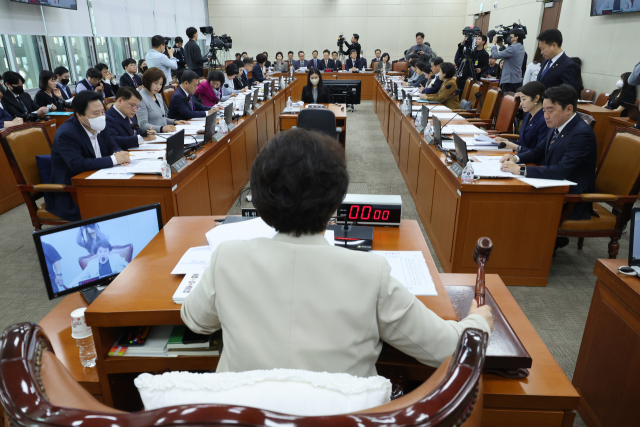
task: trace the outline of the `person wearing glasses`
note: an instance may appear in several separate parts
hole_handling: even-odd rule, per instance
[[[166,84],[166,77],[164,72],[156,67],[150,67],[144,74],[142,80],[143,87],[139,92],[142,97],[142,100],[136,114],[137,120],[140,127],[144,130],[153,130],[158,133],[175,131],[175,125],[185,124],[181,121],[168,118],[168,108],[163,99],[162,92]]]
[[[116,94],[116,101],[112,107],[106,111],[106,130],[114,141],[124,150],[138,147],[147,142],[155,140],[155,131],[149,130],[146,137],[141,135],[140,128],[137,121],[136,114],[141,102],[142,98],[141,94],[134,88],[127,86],[120,88]]]

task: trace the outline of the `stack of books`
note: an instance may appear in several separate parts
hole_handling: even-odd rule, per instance
[[[151,327],[145,339],[140,342],[130,339],[139,328],[133,327],[124,332],[108,353],[109,356],[146,357],[174,357],[182,355],[191,356],[213,356],[220,355],[222,348],[222,331],[209,335],[196,334],[183,325],[157,325]]]
[[[220,330],[210,335],[203,335],[194,333],[185,326],[181,325],[173,327],[167,346],[168,354],[170,356],[182,355],[185,356],[211,356],[220,355],[222,347],[222,335]]]

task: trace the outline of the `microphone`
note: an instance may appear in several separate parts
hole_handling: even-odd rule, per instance
[[[476,92],[475,97],[477,99],[480,106],[480,111],[482,110],[483,106],[483,102],[481,101],[482,95],[482,93],[480,92]]]
[[[130,123],[130,128],[135,131],[139,131],[140,136],[145,137],[149,136],[148,135],[148,132],[145,130],[141,130],[139,129],[139,125],[136,123]]]
[[[505,142],[501,142],[498,144],[498,148],[501,149],[502,149],[506,147],[506,143]]]
[[[457,89],[453,94],[443,101],[444,103],[448,99],[455,95],[459,95],[458,96],[462,93],[462,90],[461,89]],[[441,127],[442,130],[446,125],[457,117],[457,114],[456,114]]]

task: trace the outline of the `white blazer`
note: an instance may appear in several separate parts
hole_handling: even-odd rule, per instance
[[[490,333],[488,322],[479,315],[472,315],[459,322],[443,320],[430,310],[396,280],[390,276],[390,267],[386,260],[378,255],[330,246],[322,234],[297,237],[280,233],[272,239],[261,238],[245,241],[223,242],[212,255],[211,263],[205,272],[200,283],[185,300],[181,310],[181,318],[193,332],[208,334],[222,328],[224,345],[217,372],[237,372],[262,369],[286,368],[335,373],[340,372],[365,377],[376,375],[375,365],[384,341],[428,365],[437,366],[453,353],[460,335],[465,328],[477,328]]]
[[[97,278],[99,275],[99,259],[97,257],[88,262],[87,266],[74,280],[71,285],[66,288],[78,286],[79,282],[82,281],[93,278]],[[124,258],[117,254],[112,253],[108,256],[111,269],[113,273],[118,273],[122,271],[128,264]]]

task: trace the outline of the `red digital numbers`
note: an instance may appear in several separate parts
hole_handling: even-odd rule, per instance
[[[362,211],[360,205],[352,205],[349,210],[348,217],[349,220],[356,220],[365,221],[370,220],[373,214],[373,220],[380,220],[385,221],[389,219],[390,211],[388,210],[382,210],[378,209],[374,210],[371,206],[366,205],[362,207]]]

